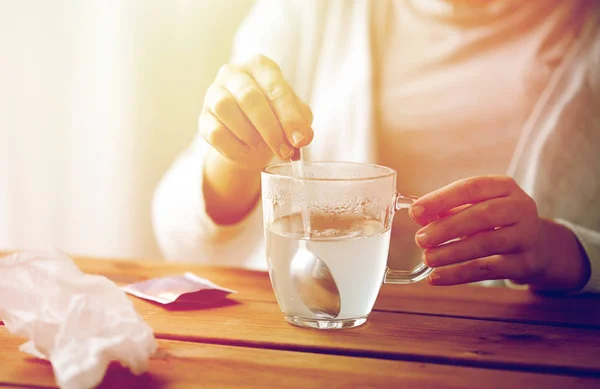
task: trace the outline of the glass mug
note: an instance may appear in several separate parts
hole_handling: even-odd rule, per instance
[[[382,283],[406,284],[423,280],[433,271],[422,262],[410,271],[391,270],[387,266],[392,220],[397,210],[409,208],[415,198],[396,193],[396,173],[393,169],[375,165],[347,162],[316,162],[304,164],[304,179],[294,177],[291,162],[267,166],[261,173],[263,218],[267,261],[272,286],[280,308],[289,323],[302,327],[329,329],[357,327],[365,322],[373,307]],[[308,236],[302,217],[302,210],[309,216],[310,224]],[[297,269],[307,269],[300,274]]]

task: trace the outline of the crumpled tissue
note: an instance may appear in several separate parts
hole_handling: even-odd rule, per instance
[[[82,389],[93,388],[102,382],[110,361],[117,361],[137,375],[147,372],[149,357],[155,352],[157,347],[152,330],[135,311],[132,303],[118,286],[103,276],[87,275],[81,272],[69,257],[59,252],[47,253],[21,252],[0,259],[0,318],[10,332],[30,339],[19,348],[37,357],[48,359],[52,365],[57,385],[64,389]]]

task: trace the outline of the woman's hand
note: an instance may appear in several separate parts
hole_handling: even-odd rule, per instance
[[[533,289],[571,290],[581,288],[590,276],[587,259],[576,238],[570,230],[551,222],[541,219],[538,215],[536,204],[510,177],[496,175],[477,177],[460,180],[422,197],[413,204],[410,211],[411,217],[424,227],[416,233],[416,243],[425,250],[423,256],[426,264],[435,269],[430,278],[430,283],[437,285],[453,285],[485,280],[508,279],[521,284],[529,284]]]
[[[214,83],[208,89],[198,123],[201,136],[212,146],[206,156],[204,169],[203,192],[207,213],[218,224],[228,225],[237,223],[249,213],[257,202],[260,190],[260,171],[275,155],[284,159],[291,157],[296,149],[308,145],[313,138],[311,109],[302,103],[285,80],[278,66],[265,56],[259,55],[245,63],[226,65],[221,68]]]
[[[208,88],[199,120],[199,131],[206,141],[225,157],[239,166],[251,170],[259,170],[275,155],[285,159],[294,154],[294,149],[308,145],[314,137],[311,127],[312,115],[310,108],[299,100],[292,89],[285,80],[278,66],[267,57],[259,55],[245,63],[224,65],[220,70],[214,83]]]

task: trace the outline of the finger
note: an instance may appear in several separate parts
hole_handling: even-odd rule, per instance
[[[439,214],[439,218],[446,218],[454,215],[472,206],[472,204],[467,204],[456,207],[455,207],[447,211],[445,211]]]
[[[236,100],[229,91],[217,85],[213,85],[208,90],[205,99],[206,106],[214,116],[244,143],[254,148],[264,151],[268,150],[268,146],[257,131],[250,122],[240,108]]]
[[[199,131],[201,135],[206,141],[223,155],[232,160],[236,160],[245,157],[250,151],[249,146],[245,144],[239,139],[220,122],[209,110],[205,110],[200,116],[199,121]]]
[[[520,249],[524,243],[524,239],[518,228],[512,226],[483,232],[465,239],[442,245],[432,249],[428,249],[423,252],[423,258],[425,263],[429,266],[435,268],[488,256],[500,254],[506,254],[514,252]]]
[[[460,180],[428,194],[418,199],[411,207],[409,212],[412,218],[416,220],[431,218],[456,207],[467,204],[473,204],[494,198],[507,196],[519,187],[512,178],[500,175],[493,175],[491,176],[481,176]]]
[[[441,218],[447,218],[452,216],[473,205],[471,204],[466,204],[452,209],[444,212],[435,217],[433,217],[429,219],[424,219],[422,218],[416,221],[423,227]]]
[[[234,67],[229,66],[223,68],[219,73],[218,79],[223,87],[233,96],[241,109],[265,142],[274,153],[282,158],[289,158],[293,153],[293,149],[288,142],[278,119],[272,109],[267,99],[255,81],[248,75],[243,72],[239,71]]]
[[[518,221],[520,216],[516,201],[512,198],[503,197],[494,199],[473,205],[450,217],[437,220],[419,230],[416,235],[416,241],[419,246],[423,248],[432,248],[450,240],[462,237],[469,236],[498,227],[506,227],[514,224]]]
[[[481,281],[505,279],[520,278],[522,274],[521,257],[519,254],[510,254],[506,255],[495,255],[457,264],[436,268],[430,276],[429,281],[431,285],[455,285]]]
[[[265,56],[258,56],[245,66],[259,86],[268,100],[284,130],[290,144],[297,148],[306,146],[312,138],[312,130],[309,123],[304,116],[301,109],[297,103],[295,94],[293,90],[285,80],[281,71],[277,65]]]
[[[312,126],[313,120],[313,116],[312,111],[308,105],[301,101],[299,97],[295,96],[296,103],[300,110],[303,116],[310,126]]]

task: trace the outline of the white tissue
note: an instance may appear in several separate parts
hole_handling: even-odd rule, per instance
[[[104,277],[88,275],[81,272],[68,256],[61,253],[17,253],[0,259],[0,318],[10,332],[30,339],[20,349],[35,356],[47,359],[51,362],[57,385],[64,389],[90,389],[101,383],[110,361],[117,361],[137,375],[147,372],[149,356],[157,349],[152,330],[135,311],[132,303],[121,289]]]

